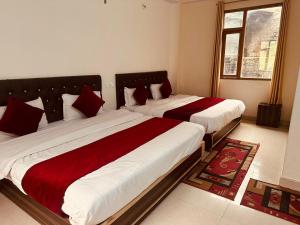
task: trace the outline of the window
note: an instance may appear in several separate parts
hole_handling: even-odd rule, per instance
[[[257,79],[270,80],[272,77],[276,53],[280,27],[282,4],[275,4],[277,5],[243,9],[225,12],[223,36],[221,78],[244,79]]]

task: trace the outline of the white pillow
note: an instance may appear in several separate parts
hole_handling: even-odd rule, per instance
[[[64,94],[62,95],[63,103],[63,107],[64,121],[69,121],[75,119],[86,118],[86,116],[81,112],[72,106],[73,104],[79,96],[79,95]],[[94,91],[95,94],[99,97],[101,97],[100,91]],[[103,106],[102,106],[99,111],[98,114],[102,112],[103,110]]]
[[[6,109],[6,106],[1,106],[0,109],[0,119],[1,119]]]
[[[41,98],[40,97],[37,99],[29,102],[25,102],[28,104],[34,107],[40,108],[40,109],[44,110],[44,106]],[[39,124],[39,129],[47,126],[48,124],[47,118],[45,112],[44,112],[41,120]]]
[[[128,107],[136,105],[137,103],[134,97],[133,98],[134,91],[135,93],[136,88],[129,88],[125,87],[124,90],[125,106]]]
[[[25,103],[27,104],[34,107],[44,110],[44,106],[41,98],[39,97],[38,99],[31,101]],[[47,126],[48,124],[48,123],[45,112],[44,112],[41,120],[39,124],[39,129]],[[6,109],[6,106],[2,106],[1,108],[0,106],[0,117],[1,119]]]
[[[162,85],[163,84],[151,84],[150,87],[151,93],[154,100],[158,100],[162,98],[162,97],[161,93],[160,88]]]

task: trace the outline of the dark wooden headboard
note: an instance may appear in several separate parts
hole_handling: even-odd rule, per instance
[[[115,80],[116,78],[116,93],[117,109],[125,105],[124,90],[125,87],[131,88],[135,88],[138,84],[143,84],[149,88],[151,83],[152,84],[157,84],[162,83],[166,80],[168,75],[167,71],[156,71],[152,72],[144,72],[136,73],[116,74]]]
[[[83,76],[54,77],[48,78],[38,78],[22,79],[0,80],[0,106],[3,106],[7,104],[7,100],[9,96],[14,96],[19,98],[25,101],[30,101],[41,97],[43,101],[45,112],[49,123],[52,122],[58,121],[63,119],[63,107],[62,94],[66,93],[70,94],[79,95],[84,84],[89,85],[93,88],[94,91],[102,91],[101,75],[85,75]]]

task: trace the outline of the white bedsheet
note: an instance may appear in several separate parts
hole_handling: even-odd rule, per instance
[[[233,120],[239,117],[243,114],[245,110],[245,106],[243,102],[239,100],[227,99],[226,100],[207,109],[201,112],[193,114],[191,117],[190,122],[200,124],[205,127],[206,133],[210,133],[221,130],[225,126]],[[156,100],[148,100],[146,105],[142,106],[136,106],[124,107],[127,109],[134,112],[138,112],[146,115],[158,117],[163,117],[163,115],[166,111],[180,107],[203,98],[203,97],[184,95],[173,95],[166,99]]]
[[[117,160],[81,178],[68,187],[64,197],[64,202],[62,209],[70,218],[71,224],[97,224],[103,221],[115,213],[127,204],[161,176],[168,172],[172,167],[182,159],[196,151],[199,147],[205,132],[202,126],[195,124],[184,122]],[[88,119],[75,121],[66,122],[59,126],[15,139],[0,145],[0,178],[9,178],[22,191],[21,181],[27,170],[32,166],[47,159],[87,144],[114,133],[142,122],[150,118],[141,114],[129,112],[126,110],[118,110],[104,113],[96,117]]]

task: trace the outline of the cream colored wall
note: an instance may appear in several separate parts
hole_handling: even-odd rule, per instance
[[[178,91],[192,94],[205,95],[209,95],[209,90],[211,78],[212,59],[212,55],[214,44],[214,40],[216,16],[216,6],[217,0],[204,0],[181,4],[180,45],[178,83]],[[300,13],[300,0],[291,0],[289,27],[287,42],[287,46],[283,87],[283,111],[282,120],[286,121],[290,120],[297,75],[300,62]],[[220,89],[221,97],[242,99],[245,102],[247,107],[245,115],[253,117],[256,116],[258,102],[267,101],[269,96],[270,82],[266,81],[250,81],[228,80],[221,80]],[[280,2],[280,0],[248,0],[248,1],[231,4],[226,4],[226,9],[238,8]]]
[[[178,66],[179,58],[178,60],[179,52],[179,44],[180,14],[180,4],[174,4],[174,3],[170,5],[171,9],[170,10],[170,23],[169,27],[170,27],[169,35],[171,35],[169,44],[169,64],[168,68],[166,68],[168,71],[169,77],[171,77],[171,81],[173,89],[174,89],[173,92],[176,92],[177,83],[178,71]]]
[[[202,96],[205,96],[209,94],[210,75],[213,53],[213,45],[215,34],[215,28],[214,30],[216,15],[216,9],[215,0],[203,0],[205,1],[198,2],[186,3],[181,5],[180,37],[179,48],[178,82],[177,87],[179,92],[190,94],[194,94]]]
[[[297,88],[296,90],[294,106],[292,115],[290,128],[289,133],[288,142],[286,151],[285,160],[283,167],[283,171],[281,179],[281,185],[298,190],[300,190],[300,172],[299,174],[300,168],[299,160],[300,155],[299,148],[299,144],[300,122],[300,71],[299,69],[298,82]]]
[[[261,102],[267,102],[269,97],[269,92],[270,82],[263,81],[235,80],[221,80],[220,89],[220,95],[225,98],[234,99],[239,99],[243,101],[246,105],[246,109],[245,114],[247,116],[252,117],[256,116],[258,103]]]
[[[114,77],[115,73],[145,71],[166,69],[170,71],[171,80],[175,84],[176,65],[177,59],[179,11],[178,5],[162,0],[149,1],[129,0],[108,0],[108,4],[104,5],[103,0],[11,0],[0,2],[0,79],[55,76],[89,74],[101,74],[103,81],[103,91],[106,102],[106,107],[115,108],[115,98]],[[142,9],[142,3],[146,3],[147,9]]]
[[[291,12],[290,16],[286,50],[285,65],[283,85],[283,119],[287,120],[291,118],[296,86],[297,84],[298,70],[300,63],[300,12],[299,14],[300,8],[300,0],[291,0],[290,12]]]

